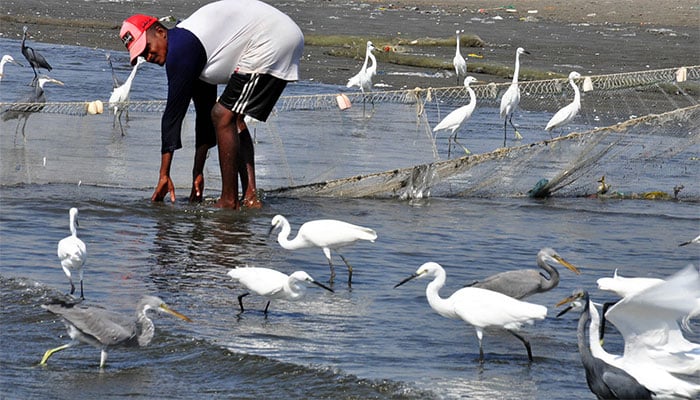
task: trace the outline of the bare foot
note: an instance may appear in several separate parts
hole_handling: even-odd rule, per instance
[[[216,208],[225,208],[232,209],[236,210],[240,208],[239,202],[235,201],[227,201],[223,199],[219,199],[213,206]]]
[[[202,202],[203,198],[204,183],[204,179],[202,173],[196,176],[193,182],[192,188],[189,199],[189,203],[196,202]]]
[[[257,197],[254,197],[250,198],[244,198],[243,201],[243,206],[247,208],[254,209],[261,209],[262,207],[262,203]]]

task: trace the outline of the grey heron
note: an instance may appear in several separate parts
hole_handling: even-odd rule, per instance
[[[522,137],[515,126],[512,122],[513,115],[519,104],[520,98],[520,91],[518,83],[518,80],[520,68],[520,55],[529,53],[521,47],[516,49],[516,54],[514,72],[512,82],[502,97],[500,105],[500,117],[504,119],[504,147],[506,147],[507,133],[507,123],[510,123],[515,132],[516,139],[522,139]]]
[[[41,306],[55,315],[62,317],[72,340],[66,344],[46,351],[39,365],[45,365],[48,360],[54,353],[64,350],[82,342],[101,349],[100,368],[103,368],[106,362],[108,348],[118,346],[147,346],[151,341],[155,332],[154,324],[145,312],[152,310],[172,315],[186,321],[191,322],[189,318],[170,308],[158,297],[146,295],[142,297],[136,308],[136,315],[128,316],[98,307],[90,306],[58,304],[49,304]]]
[[[524,324],[530,324],[537,320],[545,319],[547,312],[547,308],[543,306],[518,300],[500,293],[484,289],[469,287],[460,289],[447,298],[440,297],[439,290],[444,286],[446,279],[446,273],[442,266],[434,262],[428,262],[420,266],[416,272],[394,286],[396,288],[415,278],[429,277],[434,279],[427,285],[426,296],[431,308],[443,317],[462,320],[475,328],[479,343],[480,361],[484,360],[482,341],[484,328],[493,327],[503,328],[520,340],[526,347],[529,361],[533,360],[529,341],[516,332]]]
[[[464,33],[464,30],[456,30],[456,48],[455,55],[453,59],[453,65],[455,69],[456,76],[458,84],[460,76],[466,76],[467,72],[467,64],[466,60],[462,55],[460,51],[460,33]]]
[[[295,301],[300,299],[305,295],[307,283],[316,285],[333,293],[333,290],[316,281],[307,273],[303,271],[297,271],[289,275],[283,273],[269,268],[249,267],[232,268],[227,274],[234,280],[242,284],[246,289],[269,299],[264,310],[265,316],[267,314],[271,299],[278,299]],[[246,292],[238,296],[241,313],[244,312],[242,298],[250,294],[250,292]]]
[[[59,241],[57,249],[57,254],[64,272],[68,278],[70,283],[70,294],[73,295],[75,291],[75,286],[72,277],[74,272],[78,273],[80,284],[80,298],[84,300],[83,283],[83,267],[87,257],[87,252],[85,243],[77,236],[78,216],[79,213],[77,208],[74,207],[69,210],[69,226],[71,234]]]
[[[9,63],[14,64],[19,66],[23,66],[23,65],[14,59],[11,55],[8,54],[4,55],[0,61],[0,82],[4,77],[4,69],[5,65]]]
[[[582,76],[578,73],[574,71],[568,75],[568,80],[574,91],[574,100],[566,106],[557,111],[547,124],[545,128],[546,131],[551,131],[557,128],[565,125],[572,121],[581,109],[581,98],[579,89],[574,80]]]
[[[26,25],[23,28],[23,36],[21,44],[21,51],[25,58],[33,69],[35,77],[35,81],[38,77],[37,68],[43,68],[50,72],[52,69],[51,65],[47,62],[45,58],[42,54],[30,47],[25,44],[28,33],[28,29]]]
[[[20,124],[22,124],[22,134],[25,138],[25,129],[27,121],[31,113],[38,112],[43,109],[43,103],[47,103],[44,88],[45,83],[52,83],[64,86],[63,82],[49,77],[45,75],[40,75],[32,85],[31,92],[21,99],[15,102],[17,106],[3,109],[0,117],[4,122],[13,119],[18,119],[18,124],[16,128],[15,133],[19,130]]]
[[[652,399],[653,392],[624,370],[607,362],[593,354],[591,347],[595,346],[596,338],[591,337],[587,346],[585,329],[597,319],[597,310],[594,317],[590,312],[595,309],[586,291],[579,291],[572,296],[568,297],[556,305],[558,306],[568,303],[573,303],[557,315],[557,318],[570,310],[576,308],[582,309],[577,328],[577,342],[581,360],[585,370],[586,378],[589,389],[600,399]],[[598,330],[595,326],[591,326],[589,330],[591,333]]]
[[[542,248],[537,255],[537,265],[550,276],[545,276],[542,272],[535,269],[524,269],[502,272],[473,283],[466,286],[486,289],[495,291],[517,299],[521,299],[536,293],[544,292],[552,289],[559,285],[559,272],[552,264],[557,264],[562,265],[578,275],[580,272],[578,268],[567,261],[554,250],[550,248]]]
[[[303,224],[299,229],[295,239],[289,240],[291,227],[287,219],[281,215],[276,215],[271,222],[270,234],[276,229],[281,228],[276,239],[283,249],[292,250],[315,247],[321,248],[329,264],[331,273],[330,280],[331,285],[335,277],[335,271],[331,256],[331,251],[335,251],[341,258],[347,267],[348,271],[348,285],[351,286],[353,268],[342,254],[338,252],[340,248],[351,245],[360,240],[374,242],[377,238],[376,232],[372,229],[333,219],[324,219],[309,221]]]
[[[467,90],[470,97],[470,102],[466,105],[460,107],[452,111],[433,128],[433,132],[450,129],[451,130],[451,134],[448,140],[448,158],[450,155],[451,141],[453,141],[462,147],[466,154],[470,154],[470,151],[466,147],[461,145],[457,140],[457,132],[465,121],[470,118],[476,106],[476,96],[474,91],[469,85],[478,81],[473,76],[469,76],[464,79],[464,86]]]

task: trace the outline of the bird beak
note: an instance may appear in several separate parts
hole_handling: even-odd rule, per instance
[[[188,317],[174,310],[170,309],[167,305],[163,304],[160,305],[160,310],[164,312],[174,316],[188,322],[192,322],[192,320]]]
[[[52,79],[48,79],[48,82],[51,82],[59,85],[64,86],[64,83],[61,81],[51,78]]]
[[[572,302],[577,299],[577,297],[573,295],[567,297],[556,304],[555,307],[558,307],[565,304]]]
[[[274,230],[276,226],[275,225],[271,225],[268,232],[268,236],[269,236],[273,233],[273,229]]]
[[[310,282],[324,289],[333,293],[334,293],[334,290],[322,284],[321,283],[314,280],[310,281]]]
[[[558,313],[556,316],[558,318],[574,308],[574,306],[575,305],[571,304],[570,305]]]
[[[528,51],[526,50],[525,49],[524,54],[530,55],[532,54]]]
[[[19,62],[15,60],[11,61],[11,62],[22,67],[24,67],[24,65]]]
[[[578,275],[580,274],[580,270],[576,267],[565,260],[560,256],[554,254],[553,258],[570,270]]]
[[[415,273],[410,276],[406,278],[394,286],[394,288],[396,288],[411,280],[420,276],[419,274]]]

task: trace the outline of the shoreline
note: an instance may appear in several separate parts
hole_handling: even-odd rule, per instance
[[[468,60],[469,73],[478,79],[496,82],[510,80],[507,70],[501,77],[484,71],[484,65],[512,68],[515,47],[525,47],[533,55],[523,60],[523,71],[531,70],[553,77],[566,76],[573,68],[584,75],[638,71],[700,64],[697,50],[700,46],[700,4],[679,4],[670,0],[528,1],[515,1],[512,6],[502,6],[498,3],[467,0],[440,0],[439,5],[423,0],[411,0],[388,3],[372,0],[361,2],[328,0],[321,3],[268,1],[294,19],[307,36],[339,36],[348,38],[348,42],[337,46],[306,45],[301,65],[301,79],[330,84],[343,84],[358,70],[364,55],[364,40],[395,37],[394,41],[383,39],[378,48],[392,50],[376,52],[380,73],[374,83],[392,89],[456,85],[450,66],[455,46],[419,46],[403,45],[399,48],[408,55],[446,61],[446,68],[396,64],[391,53],[400,41],[408,42],[425,37],[448,39],[453,38],[457,27],[484,40],[483,47],[462,48],[462,55],[473,54]],[[21,40],[22,25],[29,26],[31,43],[76,45],[115,51],[125,51],[117,37],[122,20],[135,12],[183,18],[200,6],[180,0],[163,5],[158,3],[75,1],[58,4],[36,0],[10,0],[0,3],[0,38]],[[358,44],[356,37],[366,38]]]

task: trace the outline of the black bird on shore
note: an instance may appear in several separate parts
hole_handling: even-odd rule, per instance
[[[21,44],[21,51],[25,58],[26,58],[33,70],[35,75],[34,81],[36,81],[38,74],[36,68],[43,68],[49,71],[53,70],[52,69],[51,65],[47,62],[44,56],[35,50],[31,47],[26,46],[25,42],[27,37],[28,31],[27,26],[23,26],[23,38]]]

